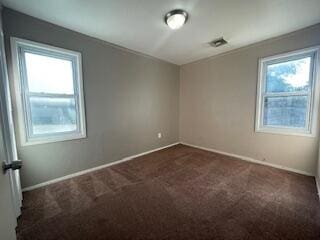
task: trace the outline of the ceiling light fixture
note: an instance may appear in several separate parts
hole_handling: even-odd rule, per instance
[[[176,9],[169,12],[165,15],[165,22],[171,29],[175,30],[181,28],[186,22],[188,18],[188,13],[185,11],[180,9]]]

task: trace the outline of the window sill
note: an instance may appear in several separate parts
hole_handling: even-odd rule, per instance
[[[57,136],[50,138],[48,137],[44,139],[35,139],[27,141],[22,141],[21,143],[21,147],[29,146],[34,145],[45,144],[61,142],[68,141],[77,140],[87,138],[87,137],[85,133],[83,134],[75,134],[63,136],[57,137]]]
[[[264,133],[278,135],[296,136],[301,137],[308,137],[315,138],[316,136],[315,134],[307,131],[294,131],[290,129],[272,128],[260,128],[255,130],[255,133]]]

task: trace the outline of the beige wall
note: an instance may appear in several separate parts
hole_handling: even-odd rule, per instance
[[[72,50],[82,52],[84,88],[86,110],[87,132],[87,139],[21,147],[18,139],[18,153],[24,164],[21,174],[23,188],[29,186],[79,171],[111,162],[132,155],[177,142],[178,138],[179,67],[175,65],[120,49],[101,41],[36,19],[5,8],[3,14],[10,82],[12,82],[12,70],[9,43],[9,38],[12,36],[40,42]],[[157,138],[157,132],[162,132],[162,139]]]
[[[182,66],[180,72],[180,140],[187,143],[253,158],[259,160],[265,158],[267,162],[280,165],[315,174],[318,151],[318,138],[278,135],[254,132],[255,110],[258,62],[258,58],[269,56],[320,44],[320,24],[313,27],[279,38],[270,40],[213,58],[203,60]]]
[[[179,67],[175,65],[137,54],[112,46],[102,41],[47,23],[5,8],[4,15],[5,35],[10,78],[12,82],[12,71],[9,41],[10,36],[23,38],[81,52],[83,59],[83,71],[88,135],[86,139],[22,147],[18,144],[19,157],[25,162],[22,172],[22,185],[26,187],[82,170],[118,160],[124,157],[173,143],[179,140],[179,130],[181,141],[192,144],[250,157],[259,160],[264,158],[268,162],[315,174],[318,151],[318,138],[266,134],[254,132],[255,108],[258,58],[316,45],[320,43],[320,25],[280,38],[267,41],[220,56],[180,66],[180,94],[179,90]],[[157,132],[162,132],[163,138],[157,139]]]

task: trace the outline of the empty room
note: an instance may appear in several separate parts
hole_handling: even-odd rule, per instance
[[[320,0],[55,0],[0,0],[0,153],[2,169],[0,175],[0,240],[229,240],[320,240],[320,174],[319,151],[320,117]]]

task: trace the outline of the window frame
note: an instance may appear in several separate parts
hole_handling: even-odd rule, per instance
[[[289,52],[259,59],[259,66],[257,90],[256,113],[255,128],[255,132],[278,134],[302,136],[312,137],[316,137],[318,123],[317,116],[318,118],[319,98],[319,73],[318,69],[319,65],[319,56],[320,46],[316,46],[308,48]],[[309,78],[311,82],[309,91],[300,92],[296,91],[296,92],[267,93],[265,92],[267,82],[266,80],[267,66],[272,64],[281,63],[303,58],[304,57],[311,57],[310,68],[310,74]],[[308,96],[308,107],[306,115],[306,125],[304,128],[280,126],[269,126],[263,125],[264,113],[264,99],[267,97],[287,97],[290,96]]]
[[[12,58],[14,91],[16,110],[17,108],[16,115],[18,119],[18,128],[21,142],[21,146],[49,143],[86,138],[86,122],[83,87],[82,68],[82,57],[80,52],[73,51],[45,44],[14,37],[10,37]],[[25,64],[24,56],[20,56],[26,52],[31,53],[68,60],[72,62],[73,78],[73,86],[74,94],[35,93],[29,92],[27,81],[25,74],[26,73]],[[77,117],[76,131],[62,132],[37,135],[32,134],[31,109],[29,101],[32,96],[48,97],[67,98],[75,100],[75,106]]]

